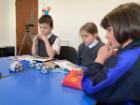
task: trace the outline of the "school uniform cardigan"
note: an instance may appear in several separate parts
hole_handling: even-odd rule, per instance
[[[100,47],[104,45],[101,41],[97,41],[97,43],[94,43],[96,44],[92,47],[90,49],[88,45],[87,47],[84,43],[80,44],[78,51],[78,59],[77,64],[84,66],[87,66],[93,63],[96,57],[97,57],[98,51],[100,48]]]

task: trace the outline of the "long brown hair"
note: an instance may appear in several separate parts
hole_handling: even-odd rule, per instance
[[[91,22],[87,22],[87,23],[83,25],[80,29],[80,31],[83,30],[93,35],[96,33],[98,34],[98,30],[96,25],[94,24],[96,23]],[[97,41],[98,40],[102,40],[98,37],[100,36],[96,36]]]

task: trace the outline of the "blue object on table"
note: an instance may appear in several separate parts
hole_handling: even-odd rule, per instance
[[[12,74],[13,76],[13,74],[17,74],[17,72],[12,72],[9,70],[10,66],[13,61],[13,59],[9,59],[12,57],[4,57],[0,58],[0,72],[1,72],[3,77],[8,76]],[[23,72],[27,70],[31,70],[31,68],[29,66],[29,62],[25,61],[20,61],[20,62],[22,65]]]
[[[14,59],[10,65],[9,70],[13,72],[19,72],[19,71],[23,70],[22,65],[20,62],[21,61],[15,60]]]
[[[42,69],[43,63],[36,63],[35,68],[35,69],[40,70]]]
[[[44,65],[41,69],[41,73],[46,74],[47,74],[47,73],[49,69]]]
[[[30,61],[29,64],[30,68],[34,69],[37,63],[37,61]]]
[[[36,70],[29,70],[31,69],[27,66],[26,70],[24,70],[24,72],[17,73],[16,75],[10,76],[7,77],[0,80],[0,105],[92,105],[96,102],[94,100],[86,96],[82,91],[63,86],[62,83],[62,82],[65,75],[66,74],[54,72],[50,72],[46,75],[41,74],[40,71]],[[2,63],[0,58],[0,65],[3,65],[3,68],[5,68],[5,71],[8,71],[8,67],[7,67],[9,63],[7,63],[8,59],[3,59],[3,61]]]

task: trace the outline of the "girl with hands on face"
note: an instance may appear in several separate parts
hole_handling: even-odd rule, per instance
[[[97,101],[97,105],[140,105],[140,78],[139,80],[140,74],[140,5],[135,3],[127,3],[119,6],[106,15],[101,22],[101,26],[106,30],[106,37],[108,41],[108,42],[105,46],[101,47],[95,60],[92,65],[88,66],[88,70],[84,71],[84,74],[82,82],[81,81],[83,91],[89,96],[95,100]],[[115,49],[119,49],[117,53],[116,54]]]

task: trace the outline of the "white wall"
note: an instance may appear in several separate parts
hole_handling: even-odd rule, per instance
[[[16,33],[15,28],[15,0],[0,0],[0,15],[1,13],[0,18],[0,47],[11,46],[15,46],[15,35],[16,37],[15,31]]]
[[[9,13],[10,11],[9,16],[9,21],[10,19],[9,23],[10,37],[9,35],[10,39],[10,45],[14,46],[16,46],[16,14],[15,1],[17,0],[9,0]],[[15,47],[15,48],[16,48],[17,47]]]
[[[60,36],[61,39],[64,40],[68,40],[70,41],[70,45],[76,48],[77,48],[81,41],[79,35],[79,29],[84,23],[88,21],[92,21],[96,23],[99,29],[99,34],[103,40],[104,41],[105,41],[104,34],[105,36],[105,32],[100,26],[100,21],[104,15],[115,7],[122,3],[133,1],[136,2],[140,2],[140,0],[39,0],[40,2],[49,4],[52,8],[50,13],[52,16],[54,20],[54,33],[55,33]],[[15,46],[16,44],[16,29],[15,4],[15,0],[0,0],[0,43],[0,47],[3,46],[11,46],[11,45]],[[39,5],[39,16],[41,16],[41,10],[44,5],[40,6],[42,5]]]
[[[5,0],[0,0],[0,15],[1,13],[0,20],[0,46],[4,46],[8,45],[9,41],[10,41],[9,32],[9,1]]]
[[[42,3],[45,3],[41,6],[40,4],[39,7],[39,16],[41,16],[41,10],[44,6],[46,2],[46,5],[50,5],[51,7],[50,16],[51,14],[54,20],[54,32],[58,35],[59,35],[62,40],[68,40],[70,41],[70,45],[75,47],[76,49],[81,41],[79,35],[79,29],[81,26],[82,25],[86,23],[84,22],[92,21],[96,23],[98,27],[99,31],[99,35],[100,35],[104,42],[106,41],[104,35],[105,35],[105,31],[100,27],[100,22],[103,17],[106,14],[115,7],[122,3],[133,1],[140,1],[138,0],[38,0]]]

